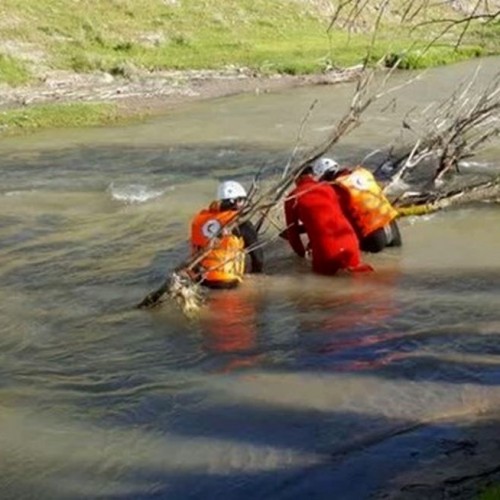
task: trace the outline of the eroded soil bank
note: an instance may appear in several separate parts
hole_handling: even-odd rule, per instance
[[[361,65],[347,69],[312,75],[280,75],[262,76],[244,68],[232,68],[221,71],[202,70],[157,72],[153,74],[141,74],[131,79],[113,76],[107,73],[79,74],[64,71],[54,72],[41,83],[35,86],[16,88],[5,86],[0,89],[0,109],[13,109],[21,106],[28,107],[41,104],[86,102],[93,103],[115,103],[122,114],[143,114],[160,113],[171,107],[181,103],[219,97],[246,92],[267,92],[295,86],[310,85],[326,85],[352,80],[359,73]]]

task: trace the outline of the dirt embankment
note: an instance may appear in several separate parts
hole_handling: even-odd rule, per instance
[[[0,109],[11,109],[49,103],[98,102],[115,103],[122,114],[156,113],[180,103],[246,92],[267,92],[295,86],[318,84],[330,84],[352,80],[359,74],[360,66],[316,75],[295,76],[291,75],[282,75],[262,76],[243,68],[231,68],[219,71],[204,70],[198,71],[169,71],[150,73],[139,73],[130,78],[116,77],[107,73],[80,74],[63,71],[50,71],[40,83],[32,86],[16,88],[5,86],[0,89]]]

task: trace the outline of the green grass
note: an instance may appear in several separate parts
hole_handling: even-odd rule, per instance
[[[142,43],[139,36],[103,37],[94,26],[86,38],[67,44],[59,49],[56,59],[58,64],[64,67],[68,66],[77,71],[87,71],[96,69],[112,71],[127,63],[134,66],[151,70],[174,69],[216,69],[229,65],[245,66],[258,70],[265,68],[272,71],[279,71],[285,67],[295,73],[313,72],[321,69],[321,60],[327,56],[328,42],[324,24],[317,18],[305,15],[301,23],[287,17],[267,18],[266,23],[254,18],[248,9],[232,16],[224,12],[211,15],[216,22],[204,20],[204,15],[193,10],[180,16],[177,12],[167,21],[157,20],[161,27],[155,27],[161,35],[157,46],[148,46]],[[192,20],[186,25],[186,19]]]
[[[410,51],[401,53],[390,53],[386,56],[385,60],[386,66],[392,67],[399,60],[398,67],[401,69],[420,69],[445,65],[481,56],[486,55],[484,48],[473,46],[466,46],[455,49],[453,47],[438,45],[427,50],[423,49],[414,49]]]
[[[0,39],[19,40],[44,49],[48,65],[54,68],[69,69],[79,72],[101,70],[116,74],[126,74],[128,68],[140,68],[150,70],[173,69],[215,69],[230,65],[246,66],[261,71],[299,74],[321,71],[327,63],[339,66],[357,64],[363,60],[371,38],[365,33],[355,33],[348,37],[345,32],[334,31],[330,39],[326,32],[329,20],[309,3],[289,0],[182,0],[175,2],[152,0],[88,0],[81,2],[66,0],[1,0],[0,19],[8,19],[13,21],[0,23]],[[400,53],[411,44],[411,36],[422,36],[422,32],[412,35],[385,22],[375,50],[378,54],[387,49],[391,52]],[[486,45],[485,52],[499,53],[498,27],[492,24],[488,29],[472,31],[468,45]],[[456,60],[457,56],[440,54],[419,59],[418,65],[410,56],[407,65],[411,67]],[[426,34],[439,28],[431,26],[425,29]],[[462,50],[460,57],[467,55]]]
[[[12,110],[0,111],[0,135],[14,135],[31,132],[41,129],[54,128],[81,127],[101,125],[114,123],[120,119],[115,106],[106,104],[89,104],[58,104],[42,105]]]
[[[6,55],[0,54],[0,83],[6,83],[12,86],[22,85],[30,82],[32,76],[28,70],[22,62]]]
[[[478,500],[500,500],[500,486],[494,486],[487,489],[479,496]]]

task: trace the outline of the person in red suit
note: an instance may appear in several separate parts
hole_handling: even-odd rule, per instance
[[[306,249],[300,237],[301,223],[309,239],[308,247],[312,255],[312,267],[314,272],[326,275],[332,275],[343,269],[351,271],[368,271],[373,269],[368,265],[361,263],[360,250],[357,235],[341,209],[337,195],[328,184],[320,183],[314,179],[311,165],[303,169],[296,181],[296,187],[287,197],[285,204],[285,216],[287,228],[287,238],[294,252],[301,257],[305,257]]]

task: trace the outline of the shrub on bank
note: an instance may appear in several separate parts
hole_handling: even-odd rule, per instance
[[[445,65],[485,55],[483,47],[460,47],[456,49],[448,46],[435,46],[426,51],[422,50],[414,50],[404,53],[390,53],[385,56],[384,62],[387,67],[392,67],[397,64],[400,69],[409,70],[420,69]]]

